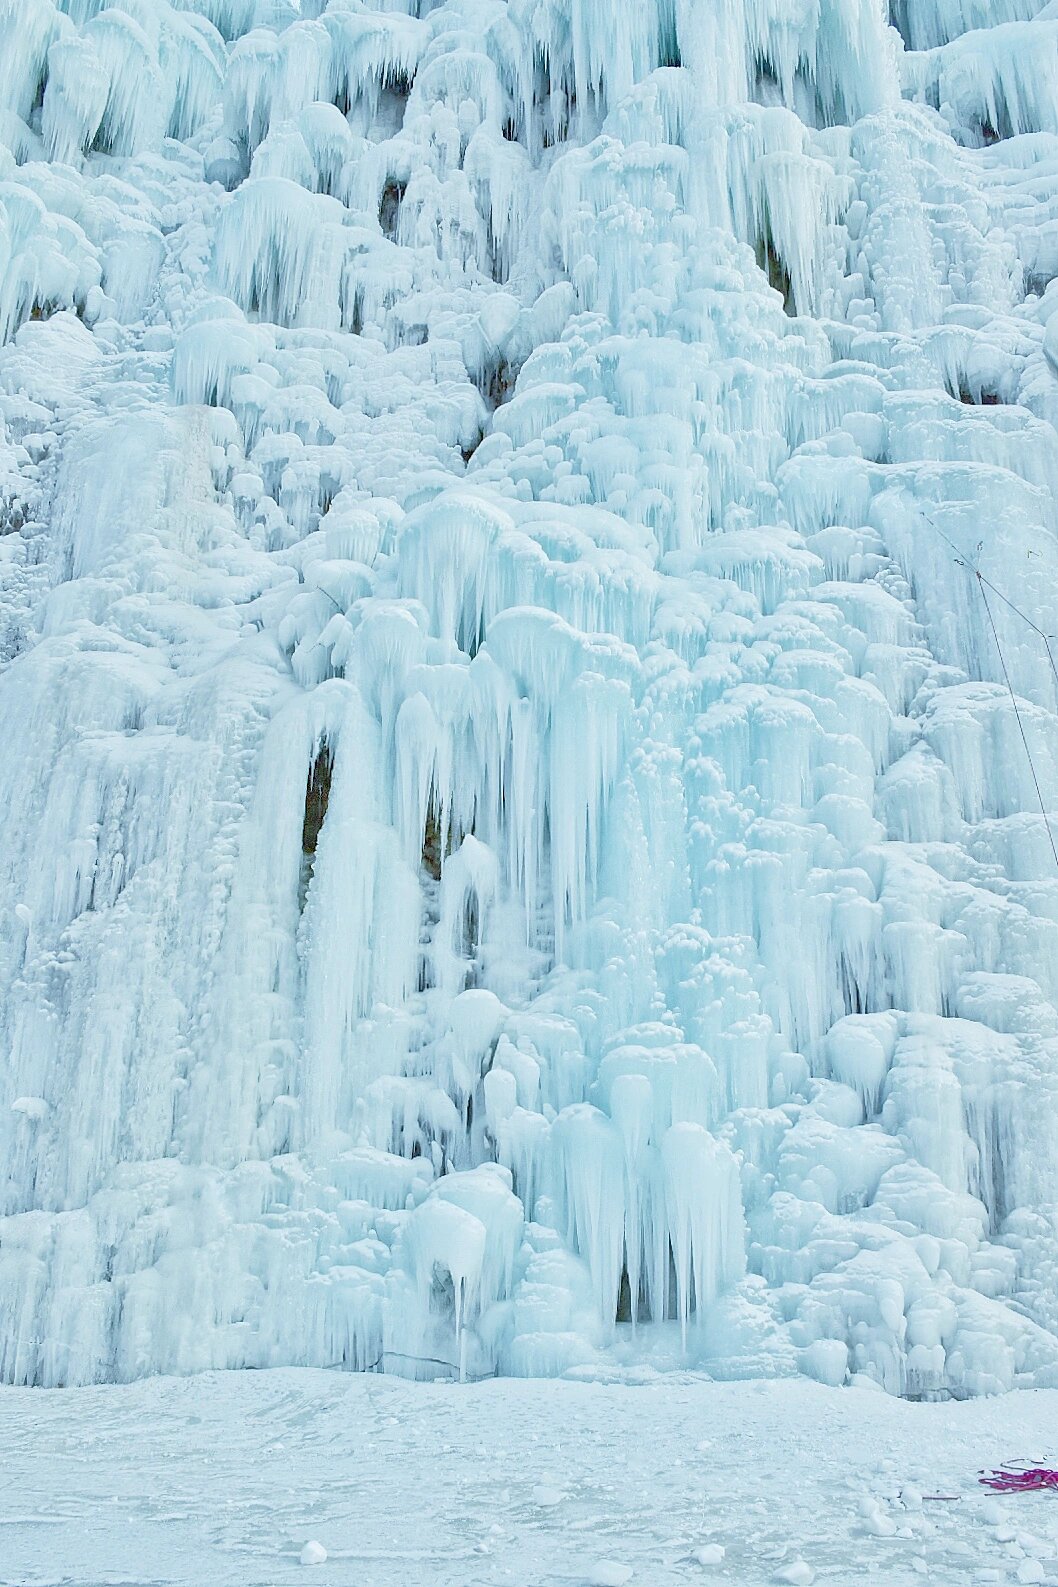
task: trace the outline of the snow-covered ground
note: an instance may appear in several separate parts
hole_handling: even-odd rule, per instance
[[[910,1404],[867,1389],[832,1390],[806,1381],[712,1384],[689,1376],[641,1384],[498,1381],[463,1387],[298,1368],[59,1391],[8,1390],[0,1394],[0,1580],[4,1585],[274,1587],[310,1581],[329,1587],[599,1587],[722,1583],[823,1582],[842,1587],[872,1580],[880,1585],[1058,1582],[1058,1499],[1052,1494],[991,1498],[977,1484],[979,1467],[1054,1451],[1058,1392],[1042,1391],[963,1403]],[[328,1560],[310,1569],[299,1562],[306,1543],[319,1542]]]

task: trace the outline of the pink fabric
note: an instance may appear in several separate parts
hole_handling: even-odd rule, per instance
[[[1040,1467],[1036,1468],[1008,1469],[995,1470],[989,1475],[982,1475],[979,1480],[984,1485],[998,1492],[1022,1492],[1049,1489],[1058,1490],[1058,1470]]]

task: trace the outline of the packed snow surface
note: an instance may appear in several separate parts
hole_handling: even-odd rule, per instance
[[[1047,1391],[960,1403],[914,1405],[865,1389],[836,1390],[805,1381],[710,1384],[673,1374],[642,1385],[498,1380],[466,1387],[292,1368],[53,1391],[8,1389],[0,1395],[3,1484],[0,1488],[0,1582],[8,1587],[303,1587],[523,1587],[826,1587],[960,1587],[1058,1582],[1058,1513],[1053,1494],[990,1495],[978,1484],[978,1467],[1000,1460],[1054,1454],[1058,1393]]]
[[[703,1368],[715,1379],[796,1373],[923,1398],[1058,1384],[1058,640],[1050,640],[1058,575],[1058,5],[1024,0],[798,0],[0,0],[0,1381],[42,1387],[241,1366],[373,1367],[423,1378]],[[606,1549],[593,1579],[623,1580],[620,1552]]]

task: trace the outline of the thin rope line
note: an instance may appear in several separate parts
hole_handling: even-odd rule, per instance
[[[974,566],[956,544],[926,511],[920,509],[921,518],[941,537],[954,553],[957,564],[964,567],[974,575],[981,595],[1018,725],[1055,863],[1058,869],[1058,848],[1036,770],[1023,720],[986,591],[986,586],[1028,625],[1043,640],[1052,672],[1058,685],[1058,668],[1051,646],[1051,638],[1011,599]]]
[[[1036,771],[1020,709],[996,628],[982,575],[974,570],[1003,671],[1027,757],[1041,811],[1057,869],[1058,865],[1058,849]]]
[[[978,570],[974,569],[975,574],[980,583],[992,590],[995,595],[1026,622],[1028,626],[1040,636],[1044,643],[1053,675],[1058,684],[1058,666],[1051,648],[1051,638],[1019,607]]]
[[[316,1365],[313,1370],[344,1371],[352,1375],[370,1374],[378,1371],[385,1359],[390,1358],[444,1367],[457,1374],[461,1373],[459,1364],[442,1358],[426,1357],[388,1349],[382,1351],[373,1361],[361,1367],[351,1366],[347,1359]],[[71,1353],[76,1347],[72,1344],[59,1339],[31,1338],[24,1342],[28,1348],[41,1352],[58,1349]],[[106,1357],[101,1353],[95,1353],[92,1358],[96,1364],[112,1371],[116,1365],[114,1353]],[[466,1373],[466,1382],[473,1383],[488,1381],[498,1376],[498,1368],[489,1373],[479,1374]],[[249,1363],[235,1370],[243,1371],[270,1370],[255,1363]],[[184,1377],[184,1381],[196,1374],[189,1374]]]
[[[1052,672],[1058,685],[1058,665],[1051,647],[1051,639],[1057,636],[1049,636],[1028,615],[1025,611],[974,566],[956,544],[928,513],[920,509],[922,519],[946,542],[954,553],[957,564],[966,568],[973,573],[980,583],[987,586],[1005,605],[1013,611],[1043,640]]]
[[[384,1350],[373,1365],[365,1370],[372,1370],[380,1364],[386,1358],[394,1358],[428,1364],[441,1365],[457,1373],[461,1370],[458,1364],[441,1358],[426,1357],[392,1350]],[[469,1381],[482,1381],[495,1376],[494,1372],[487,1374],[477,1375],[467,1374]]]

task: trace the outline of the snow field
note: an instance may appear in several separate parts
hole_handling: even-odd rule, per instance
[[[403,1587],[411,1579],[446,1587],[765,1587],[785,1583],[852,1587],[871,1579],[893,1587],[1058,1581],[1058,1520],[1052,1495],[989,1496],[976,1483],[980,1464],[1052,1452],[1057,1397],[1053,1390],[959,1404],[910,1405],[874,1390],[833,1390],[808,1382],[718,1384],[680,1376],[604,1383],[494,1381],[465,1387],[290,1369],[63,1391],[6,1390],[0,1397],[5,1466],[0,1499],[1,1581],[38,1586],[58,1579],[77,1587],[119,1583],[292,1587],[360,1582],[367,1587]]]

